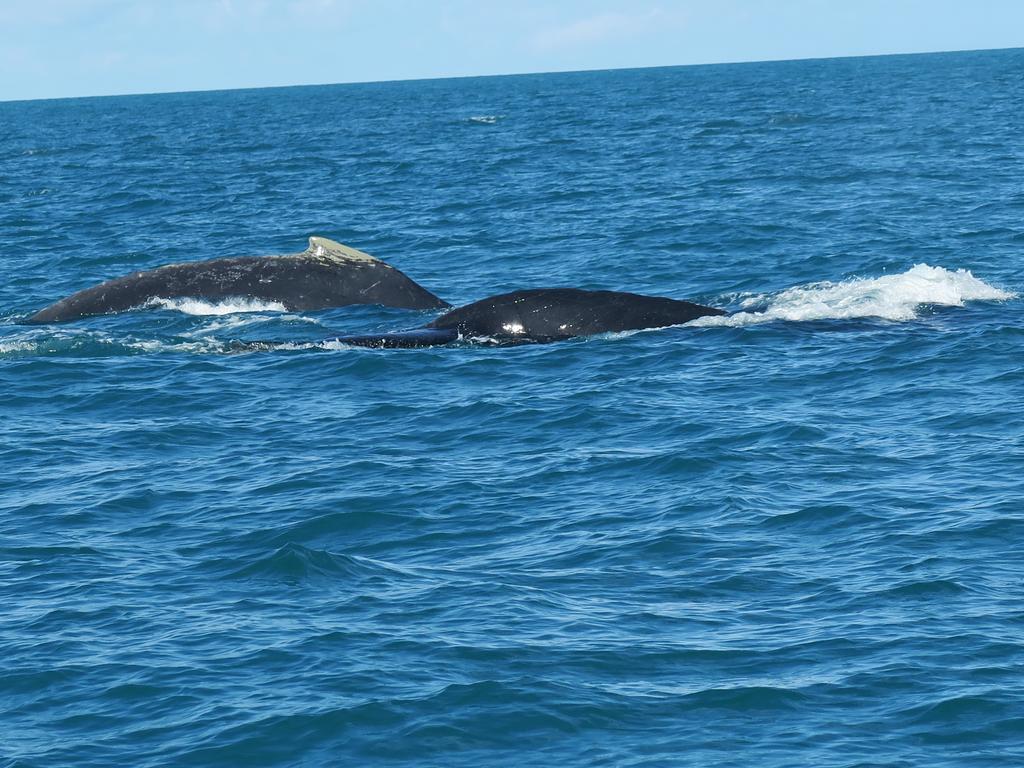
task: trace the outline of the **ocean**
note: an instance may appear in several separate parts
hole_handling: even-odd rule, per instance
[[[0,766],[714,766],[1006,766],[1024,763],[1024,429],[1019,411],[1024,388],[1024,50],[996,51],[0,103]],[[526,287],[602,288],[689,299],[734,313],[670,328],[509,347],[470,341],[422,350],[356,349],[330,340],[341,334],[418,327],[438,314],[366,306],[298,313],[250,301],[169,300],[156,308],[44,327],[19,324],[36,309],[103,280],[167,263],[303,250],[310,235],[328,236],[382,258],[455,305]],[[275,350],[245,351],[239,340],[291,341]]]

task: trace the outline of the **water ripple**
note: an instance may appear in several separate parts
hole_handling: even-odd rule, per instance
[[[1021,614],[1020,397],[1024,304],[1020,299],[1021,51],[1006,51],[0,104],[0,263],[0,654],[0,765],[12,766],[396,764],[439,765],[1012,765],[1024,761]],[[427,350],[356,350],[324,339],[422,324],[434,315],[362,306],[298,315],[264,304],[181,302],[59,327],[20,326],[17,321],[63,295],[118,275],[171,262],[296,250],[313,233],[331,236],[385,258],[454,304],[533,285],[609,288],[688,298],[736,310],[731,317],[677,328],[507,349],[472,343]],[[273,337],[290,346],[248,353],[245,342]]]

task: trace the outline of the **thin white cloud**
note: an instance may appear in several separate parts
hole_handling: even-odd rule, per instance
[[[288,4],[288,9],[291,15],[303,21],[334,25],[340,24],[348,20],[354,9],[354,3],[350,0],[293,0]]]
[[[656,8],[640,12],[607,12],[563,24],[549,26],[539,30],[533,35],[532,44],[535,49],[542,51],[555,51],[568,48],[577,48],[640,35],[655,28],[663,12]]]
[[[98,51],[85,56],[81,60],[81,65],[89,70],[103,72],[107,72],[123,66],[127,60],[127,56],[123,52],[114,50],[108,51]]]
[[[23,0],[6,0],[0,3],[0,26],[12,28],[19,26],[34,26],[53,27],[84,23],[116,14],[130,4],[129,0],[34,0],[30,2]]]
[[[199,20],[209,29],[220,30],[261,20],[266,14],[270,5],[269,0],[245,0],[240,2],[235,0],[215,0],[217,2],[182,4],[177,7],[178,14],[189,16],[194,14],[199,16]]]

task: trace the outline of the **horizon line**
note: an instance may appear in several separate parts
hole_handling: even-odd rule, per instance
[[[832,56],[815,56],[704,62],[681,64],[646,65],[623,67],[599,67],[579,69],[549,70],[463,75],[442,75],[406,78],[357,80],[333,82],[301,83],[282,85],[263,85],[159,91],[144,91],[120,93],[5,99],[0,99],[0,104],[27,103],[32,102],[176,95],[276,89],[329,87],[336,86],[418,82],[563,74],[581,74],[585,73],[697,67],[743,65],[808,61],[820,61],[908,56],[1024,50],[1021,46],[1006,47],[908,51],[866,54],[844,54]]]

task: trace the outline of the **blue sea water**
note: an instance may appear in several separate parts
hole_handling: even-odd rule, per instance
[[[1005,766],[1024,763],[1024,441],[1020,408],[1024,378],[1024,50],[26,102],[0,105],[0,766],[806,766]],[[433,315],[367,306],[295,314],[253,304],[188,302],[58,326],[18,325],[31,312],[74,291],[139,268],[227,256],[301,251],[311,234],[333,237],[387,260],[455,305],[516,288],[556,286],[615,289],[698,300],[738,314],[689,326],[509,348],[470,343],[422,350],[362,350],[322,341],[345,332],[416,327]],[[233,340],[292,339],[287,349],[239,354]]]

